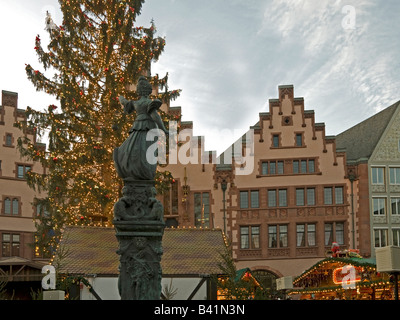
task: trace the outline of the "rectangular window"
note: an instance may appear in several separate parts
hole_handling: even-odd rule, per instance
[[[4,201],[3,206],[4,204],[4,214],[11,214],[11,199],[9,198],[5,198]]]
[[[333,224],[331,223],[325,223],[325,246],[329,246],[332,245],[333,239]]]
[[[17,178],[23,179],[25,178],[25,174],[29,171],[31,170],[31,166],[25,165],[18,165],[17,168]]]
[[[19,256],[20,252],[20,235],[18,234],[13,234],[3,233],[2,236],[2,256],[4,257]]]
[[[17,173],[17,177],[19,178],[23,178],[24,176],[24,166],[20,165],[18,165]]]
[[[253,208],[259,208],[259,191],[257,190],[253,190],[251,191],[250,192],[250,207]],[[240,208],[242,209],[249,208],[249,192],[247,191],[240,191]]]
[[[310,173],[314,173],[315,171],[315,161],[313,160],[308,160],[308,172]]]
[[[6,146],[12,146],[12,134],[6,134]]]
[[[12,238],[11,251],[12,256],[19,256],[20,248],[20,235],[18,234],[12,234]]]
[[[179,208],[178,203],[179,199],[178,194],[178,182],[173,182],[175,183],[172,183],[169,189],[164,191],[163,197],[164,205],[164,214],[165,216],[174,215],[178,215],[179,213]]]
[[[268,190],[268,207],[275,207],[277,206],[276,199],[276,190]]]
[[[249,227],[242,227],[240,228],[241,242],[241,249],[249,249]]]
[[[268,175],[269,171],[268,170],[268,162],[262,162],[262,175]]]
[[[268,247],[271,248],[277,248],[277,226],[275,225],[273,226],[269,226],[268,229]]]
[[[396,246],[400,246],[400,229],[392,229],[393,241],[393,245]]]
[[[247,208],[249,207],[248,200],[248,191],[240,191],[240,208],[242,209]]]
[[[372,203],[373,201],[373,215],[385,215],[386,213],[386,199],[384,198],[373,198]]]
[[[178,201],[179,200],[178,193],[178,182],[174,182],[171,186],[171,209],[172,215],[177,215],[179,214],[179,210]]]
[[[300,147],[303,146],[303,142],[302,139],[303,141],[302,136],[302,134],[296,134],[296,146]]]
[[[307,205],[315,205],[315,188],[307,188]]]
[[[299,206],[304,206],[305,204],[304,193],[304,189],[300,188],[299,188],[297,189],[296,190],[296,205]]]
[[[284,162],[282,161],[278,161],[277,164],[277,173],[279,174],[283,174],[284,172]]]
[[[287,190],[285,189],[280,189],[279,192],[279,205],[280,207],[284,207],[287,206]]]
[[[394,197],[392,197],[391,200],[391,214],[394,215],[400,215],[400,198]]]
[[[3,213],[7,215],[11,215],[9,214],[15,215],[19,215],[20,213],[20,203],[18,198],[13,198],[6,197],[3,201],[4,210]]]
[[[287,225],[282,225],[278,226],[276,225],[272,225],[268,227],[268,247],[270,248],[274,248],[281,247],[279,248],[287,247],[288,245],[288,229]],[[278,241],[279,238],[279,243]]]
[[[279,148],[279,135],[273,135],[273,147],[277,148],[278,146]]]
[[[11,255],[11,234],[3,233],[2,236],[2,256],[5,257],[10,257]]]
[[[308,224],[307,227],[307,240],[308,246],[315,246],[316,244],[316,225],[314,224]]]
[[[336,242],[340,245],[344,245],[344,223],[336,223],[335,226],[335,232]]]
[[[299,172],[299,161],[295,160],[293,162],[293,173],[298,174]]]
[[[293,173],[296,174],[300,174],[298,173],[304,174],[311,173],[315,173],[315,160],[313,159],[304,159],[302,160],[293,160]]]
[[[259,208],[259,192],[258,190],[254,190],[250,192],[251,197],[250,201],[251,199],[251,208]]]
[[[389,168],[390,176],[390,184],[395,185],[400,185],[400,168]]]
[[[41,203],[37,203],[36,206],[36,216],[39,217],[47,217],[47,219],[50,215],[47,209],[45,204]],[[164,211],[164,215],[165,213],[167,211]]]
[[[342,204],[344,203],[343,194],[343,187],[335,187],[335,203],[338,204]]]
[[[268,162],[263,162],[262,165],[262,174],[265,175],[284,174],[284,162],[282,161],[272,161]]]
[[[19,200],[15,198],[12,201],[12,214],[14,215],[18,215],[19,213]]]
[[[271,162],[270,161],[269,166],[270,171],[269,174],[273,175],[271,174],[276,174],[276,162]]]
[[[260,247],[260,227],[258,226],[246,226],[240,228],[241,244],[241,249],[259,249]]]
[[[251,248],[254,249],[259,249],[260,247],[260,227],[258,226],[252,226],[251,228],[250,226],[251,236]]]
[[[280,239],[279,243],[280,247],[287,247],[288,245],[288,226],[286,225],[283,225],[279,226],[279,239]]]
[[[325,231],[325,246],[331,246],[332,242],[336,242],[340,245],[344,245],[345,244],[344,237],[344,223],[342,222],[338,222],[334,223],[325,223],[324,229]]]
[[[201,193],[195,193],[194,196],[194,206],[195,226],[197,227],[208,226],[209,224],[209,215],[210,211],[209,202],[209,197],[210,197],[208,192],[205,192]]]
[[[296,227],[296,246],[299,247],[304,247],[305,245],[305,225],[303,224],[298,224]]]
[[[382,167],[373,167],[371,168],[372,174],[372,184],[384,184],[384,168]]]
[[[166,216],[171,215],[170,204],[170,193],[169,191],[165,191],[163,195],[163,199],[164,215]]]
[[[300,170],[301,168],[301,173],[307,173],[307,160],[301,160],[300,164],[301,164]]]
[[[332,198],[332,188],[330,187],[325,187],[324,190],[324,204],[329,205],[331,205],[333,203]]]
[[[374,229],[374,233],[375,247],[384,247],[388,245],[387,238],[388,240],[388,230],[386,229]]]

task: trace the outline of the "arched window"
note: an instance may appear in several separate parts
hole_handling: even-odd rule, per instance
[[[18,199],[14,198],[12,202],[12,214],[14,215],[18,215],[19,213],[19,203]]]
[[[278,277],[277,275],[272,272],[265,270],[254,270],[256,271],[252,271],[252,275],[256,278],[265,289],[270,288],[274,290],[276,289],[276,280]]]
[[[4,203],[4,214],[11,214],[11,202],[10,198],[5,198]]]

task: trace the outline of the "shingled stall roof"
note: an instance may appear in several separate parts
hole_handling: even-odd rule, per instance
[[[336,136],[336,146],[338,150],[342,149],[346,151],[347,159],[351,161],[367,160],[372,154],[381,137],[393,116],[396,110],[400,105],[400,100],[398,102],[369,118],[351,128]]]
[[[220,229],[193,229],[169,228],[165,230],[163,238],[163,254],[161,263],[164,276],[181,275],[203,275],[218,274],[222,272],[217,263],[222,262],[220,254],[224,253],[226,246],[223,233]],[[116,252],[118,248],[118,242],[113,228],[68,226],[63,233],[57,253],[63,256],[60,260],[60,265],[58,270],[60,274],[77,275],[118,276],[119,257]]]

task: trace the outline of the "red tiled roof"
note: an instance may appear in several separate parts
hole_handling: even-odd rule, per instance
[[[58,270],[61,274],[81,275],[96,274],[96,275],[115,276],[119,274],[118,268],[119,262],[119,257],[116,252],[118,248],[118,242],[113,228],[67,226],[64,232],[57,252],[62,256]],[[218,265],[221,260],[220,254],[223,253],[226,247],[222,231],[218,229],[165,229],[162,243],[164,252],[161,260],[162,270],[164,275],[185,275],[216,274],[222,272]],[[56,261],[52,263],[57,267]]]

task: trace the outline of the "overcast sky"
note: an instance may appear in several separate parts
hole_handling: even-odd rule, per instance
[[[336,135],[399,100],[400,92],[400,1],[396,0],[311,0],[305,1],[295,0],[149,0],[144,5],[136,25],[148,26],[153,18],[159,35],[166,38],[165,51],[152,69],[153,74],[158,73],[161,77],[168,71],[170,89],[182,89],[181,97],[172,102],[172,106],[182,106],[183,121],[194,121],[194,135],[205,136],[206,149],[220,152],[257,122],[259,112],[268,112],[268,99],[278,98],[278,85],[294,84],[295,97],[304,97],[306,110],[315,110],[317,122],[325,122],[327,135]],[[35,68],[41,68],[34,51],[35,35],[40,34],[43,44],[47,43],[44,22],[46,10],[51,12],[57,25],[63,23],[57,0],[0,0],[0,32],[1,36],[0,65],[0,89],[19,92],[19,109],[28,106],[41,110],[55,100],[42,93],[37,93],[25,74],[25,63],[29,63]]]

